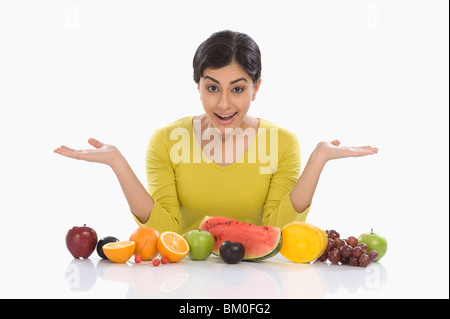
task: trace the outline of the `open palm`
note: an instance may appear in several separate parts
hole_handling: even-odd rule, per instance
[[[114,145],[105,144],[94,138],[89,138],[88,143],[94,147],[94,149],[88,149],[76,150],[64,145],[54,150],[54,152],[67,157],[80,160],[85,160],[85,161],[101,163],[109,165],[113,162],[116,157],[120,154],[118,149]]]
[[[336,139],[330,142],[320,142],[317,146],[318,151],[328,160],[343,158],[352,157],[360,157],[369,155],[373,155],[378,153],[378,149],[371,146],[356,146],[358,147],[350,146],[345,146],[341,145],[340,141]]]

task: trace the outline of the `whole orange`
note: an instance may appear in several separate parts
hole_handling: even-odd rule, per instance
[[[135,230],[131,235],[129,240],[135,242],[136,244],[134,255],[140,255],[142,258],[142,260],[151,260],[157,256],[157,249],[156,245],[160,236],[159,232],[155,229],[151,227],[146,227],[142,226]]]

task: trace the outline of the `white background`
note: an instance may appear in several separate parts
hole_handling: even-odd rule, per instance
[[[256,40],[262,52],[263,80],[259,95],[249,111],[252,116],[263,118],[295,132],[301,142],[303,167],[318,141],[339,138],[345,145],[372,145],[381,149],[375,157],[331,161],[322,173],[308,221],[324,229],[336,228],[343,236],[356,235],[373,229],[387,238],[390,247],[383,262],[393,285],[386,297],[448,297],[449,152],[448,1],[234,1],[83,1],[79,0],[11,1],[0,1],[0,195],[1,272],[0,297],[33,297],[59,295],[60,291],[46,284],[55,279],[43,271],[49,264],[62,266],[56,276],[60,280],[70,259],[63,238],[70,227],[86,223],[95,229],[100,237],[112,235],[125,240],[137,226],[131,216],[125,199],[112,171],[106,166],[67,159],[53,153],[53,149],[63,144],[76,148],[86,148],[88,137],[95,137],[120,149],[141,181],[146,186],[144,159],[148,140],[154,130],[182,117],[202,113],[202,108],[192,76],[192,60],[196,47],[215,31],[229,29],[247,33]]]

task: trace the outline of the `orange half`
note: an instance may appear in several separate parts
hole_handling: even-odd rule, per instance
[[[128,261],[132,256],[135,250],[136,245],[134,241],[121,241],[115,242],[108,243],[103,246],[103,250],[107,258],[112,261],[116,263],[124,263]]]
[[[158,240],[157,245],[157,250],[161,257],[167,257],[170,262],[177,262],[181,260],[188,255],[189,251],[189,246],[186,240],[180,235],[174,232],[166,231],[161,234]]]

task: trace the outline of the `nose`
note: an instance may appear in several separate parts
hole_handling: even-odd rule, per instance
[[[218,108],[222,110],[226,110],[229,109],[230,105],[230,98],[226,92],[222,93],[219,101]]]

